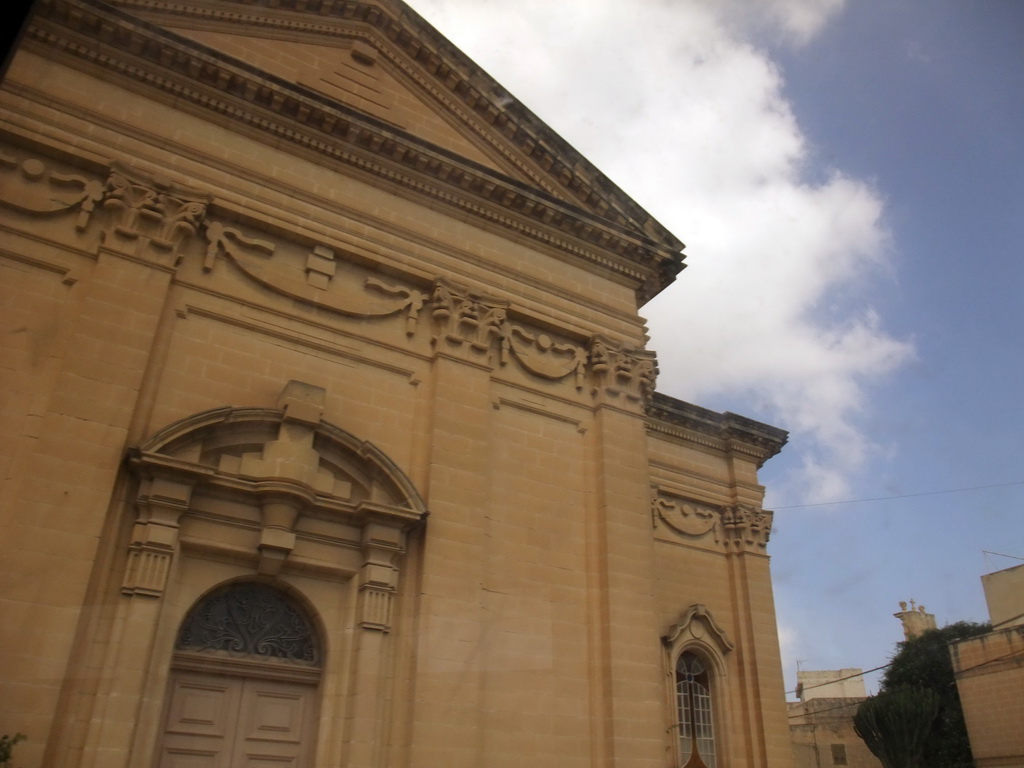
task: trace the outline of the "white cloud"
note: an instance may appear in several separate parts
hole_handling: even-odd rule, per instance
[[[735,410],[746,408],[791,430],[800,459],[786,496],[791,503],[844,498],[849,480],[873,447],[857,426],[865,404],[865,387],[912,356],[911,345],[888,336],[870,303],[853,304],[849,296],[864,295],[873,280],[886,278],[891,249],[883,223],[883,202],[871,186],[833,169],[808,169],[807,142],[783,93],[783,78],[767,53],[750,40],[770,26],[795,45],[808,41],[840,8],[843,0],[647,0],[626,5],[608,0],[524,0],[512,5],[481,0],[413,0],[414,7],[686,243],[689,267],[677,283],[645,308],[661,369],[659,390],[694,401],[725,395],[736,398]]]

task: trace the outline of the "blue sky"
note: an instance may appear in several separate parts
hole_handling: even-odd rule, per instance
[[[812,143],[814,167],[835,166],[870,182],[884,200],[884,223],[891,236],[893,279],[875,282],[870,292],[891,334],[913,341],[915,356],[871,389],[861,426],[883,450],[871,457],[852,479],[850,498],[869,498],[1024,481],[1019,444],[1023,421],[1021,396],[1024,367],[1024,59],[1024,4],[1010,0],[977,2],[860,0],[850,3],[803,47],[775,50],[795,116]],[[900,599],[917,598],[943,622],[987,619],[979,574],[1019,562],[981,555],[983,549],[1024,558],[1024,483],[974,491],[779,511],[774,566],[780,610],[802,627],[814,627],[816,614],[826,614],[813,642],[792,640],[809,667],[870,666],[886,662],[886,642],[900,637],[893,620],[885,621]],[[785,457],[765,473],[766,483],[785,470]]]
[[[1020,561],[981,554],[986,550],[1024,558],[1024,470],[1021,458],[1024,305],[1024,3],[1014,0],[588,0],[500,2],[496,0],[411,0],[421,14],[687,243],[688,267],[675,285],[644,308],[661,368],[659,390],[703,405],[753,416],[791,430],[790,445],[762,471],[770,507],[777,508],[771,551],[787,690],[794,688],[797,659],[808,670],[885,664],[903,633],[891,613],[912,597],[945,622],[987,619],[979,576]],[[930,494],[844,504],[826,502]],[[932,492],[1003,484],[975,491]]]

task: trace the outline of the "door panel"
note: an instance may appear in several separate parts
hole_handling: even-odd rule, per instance
[[[235,751],[240,758],[238,765],[248,767],[289,765],[298,768],[305,765],[304,756],[307,750],[313,723],[311,704],[313,689],[307,685],[256,680],[246,680],[243,691]]]
[[[171,677],[167,722],[160,753],[160,768],[309,768],[308,758],[315,730],[315,687],[308,684],[283,682],[195,673],[176,672]]]
[[[234,743],[238,708],[242,689],[241,679],[182,673],[172,675],[169,708],[160,764],[160,768],[218,768],[229,765],[227,752]]]

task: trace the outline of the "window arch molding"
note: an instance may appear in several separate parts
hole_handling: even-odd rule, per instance
[[[662,638],[668,715],[666,731],[669,735],[676,768],[718,768],[729,764],[728,752],[729,710],[726,656],[736,647],[703,604],[694,604],[684,610]],[[692,736],[697,735],[697,724],[700,720],[710,729],[713,755],[708,763],[696,758],[691,760]],[[698,713],[697,709],[710,710],[708,714]],[[703,752],[708,752],[706,741]]]
[[[174,640],[173,668],[197,671],[214,669],[221,673],[257,674],[262,677],[314,681],[319,679],[328,653],[325,629],[317,612],[300,592],[281,580],[244,576],[216,584],[197,597],[180,618]]]
[[[162,596],[177,549],[191,542],[179,540],[178,533],[197,508],[196,499],[220,499],[259,510],[259,519],[250,521],[244,514],[227,513],[220,528],[258,525],[259,539],[245,546],[258,574],[269,576],[310,566],[301,562],[306,521],[335,528],[343,550],[363,549],[363,562],[350,562],[351,557],[327,558],[331,566],[318,562],[315,567],[334,571],[336,579],[352,576],[371,561],[396,571],[397,556],[404,552],[407,533],[425,524],[427,508],[409,477],[383,451],[322,419],[325,390],[290,380],[279,398],[278,408],[223,407],[191,415],[160,430],[140,446],[129,451],[127,464],[136,480],[136,517],[122,589],[123,594]],[[367,600],[365,623],[386,631],[390,626],[389,599]],[[221,557],[237,557],[239,552],[218,542],[225,536],[211,535],[201,544],[208,554],[221,545]],[[394,591],[396,579],[390,578],[384,586],[385,599]]]

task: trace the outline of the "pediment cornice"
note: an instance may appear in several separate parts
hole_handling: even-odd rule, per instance
[[[346,167],[349,172],[369,176],[403,195],[429,198],[430,204],[456,210],[488,226],[509,230],[632,282],[641,304],[667,286],[682,267],[681,244],[648,216],[641,222],[619,209],[638,207],[600,174],[588,179],[590,165],[553,134],[532,140],[530,130],[539,133],[542,123],[520,107],[536,124],[512,122],[508,116],[511,106],[492,116],[496,96],[487,96],[454,70],[417,41],[413,21],[430,28],[405,8],[400,23],[374,3],[350,2],[331,4],[331,13],[363,14],[365,24],[374,24],[417,62],[425,56],[437,82],[450,83],[449,90],[512,137],[518,136],[531,151],[587,205],[568,202],[542,189],[504,175],[301,86],[295,85],[151,24],[99,0],[42,0],[27,28],[26,45],[48,49],[44,55],[65,57],[110,79],[121,78],[192,111],[302,153]],[[120,4],[175,5],[144,0],[122,0]],[[306,12],[327,6],[319,1],[306,4]],[[458,51],[446,43],[445,56],[453,58]]]
[[[539,188],[566,199],[621,226],[640,229],[653,238],[681,250],[682,244],[588,161],[406,4],[397,0],[107,0],[111,5],[122,7],[159,24],[162,18],[173,17],[178,24],[246,31],[273,38],[321,42],[334,38],[362,37],[388,43],[379,47],[384,55],[401,52],[403,57],[391,56],[391,61],[430,93],[446,109],[486,141]]]
[[[720,413],[656,392],[647,407],[648,429],[654,432],[701,444],[716,450],[733,451],[753,457],[759,468],[766,461],[780,452],[788,439],[788,431],[729,412]]]

